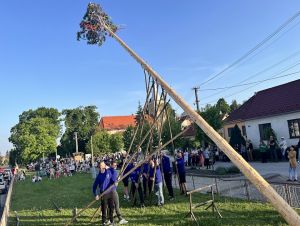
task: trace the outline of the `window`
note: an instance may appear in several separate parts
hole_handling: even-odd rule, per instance
[[[292,120],[288,120],[288,124],[289,130],[290,138],[300,138],[300,119],[294,119]]]
[[[265,140],[269,140],[268,134],[266,133],[270,130],[268,129],[271,129],[271,123],[266,123],[264,124],[259,124],[260,139]]]
[[[233,129],[233,127],[229,128],[228,129],[228,137],[231,137],[231,133]]]
[[[244,126],[242,126],[242,135],[246,137],[247,136],[246,127]]]

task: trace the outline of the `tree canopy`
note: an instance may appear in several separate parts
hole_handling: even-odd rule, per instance
[[[21,163],[39,159],[44,155],[48,155],[55,152],[57,144],[55,140],[59,137],[61,128],[60,123],[60,114],[58,110],[53,108],[48,108],[42,107],[35,110],[31,110],[25,111],[19,116],[19,122],[11,130],[11,135],[9,141],[14,144],[14,148],[11,152],[10,164],[14,164],[16,160]]]
[[[165,143],[172,139],[172,137],[176,136],[177,134],[181,132],[181,122],[176,118],[176,114],[174,108],[173,110],[171,106],[166,107],[166,111],[168,115],[168,117],[165,117],[165,120],[163,124],[162,135],[162,142]],[[179,137],[167,146],[168,149],[171,150],[173,149],[173,144],[175,149],[177,148],[181,148],[183,143],[183,138],[181,137]]]
[[[99,113],[95,110],[97,110],[97,106],[88,106],[84,107],[80,107],[73,109],[66,109],[61,112],[64,117],[65,131],[61,139],[61,152],[64,154],[72,154],[75,150],[75,146],[74,133],[77,132],[78,139],[78,143],[79,151],[84,152],[86,151],[86,145],[90,139],[91,135],[95,133],[98,123],[99,119]]]
[[[233,100],[230,106],[230,110],[231,112],[236,110],[237,109],[242,105],[238,104],[236,100]]]
[[[93,136],[92,142],[90,139],[89,141],[86,148],[87,153],[91,153],[91,144],[93,148],[93,152],[95,156],[99,156],[108,153],[121,151],[122,150],[124,146],[122,138],[122,134],[118,133],[114,134],[110,134],[106,131],[105,130],[101,130],[96,132]]]
[[[202,110],[200,114],[208,123],[211,126],[217,131],[222,128],[223,124],[222,119],[222,112],[220,115],[220,109],[217,105],[213,105],[213,106],[208,105],[205,109]],[[196,132],[197,130],[196,137],[198,141],[199,139],[202,143],[209,143],[213,142],[211,140],[200,127],[196,125]]]

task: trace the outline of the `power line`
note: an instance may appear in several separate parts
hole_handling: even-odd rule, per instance
[[[267,71],[292,58],[298,55],[299,55],[300,51],[296,51],[298,52],[295,52],[284,59],[277,62],[271,66],[268,67],[261,71],[256,73],[241,81],[235,84],[237,85],[249,80],[250,80]],[[300,24],[300,21],[298,22],[288,29],[280,34],[276,39],[272,40],[272,42],[270,43],[255,54],[251,56],[248,60],[251,59],[259,54],[264,50],[271,46],[273,43],[277,41],[290,31],[296,27],[296,26]],[[221,92],[217,92],[211,95],[210,96],[210,97],[215,96],[223,92],[222,90]],[[243,65],[245,62],[244,60],[244,62],[239,65]],[[204,99],[206,98],[205,96]]]
[[[235,85],[231,86],[223,87],[208,89],[201,89],[201,91],[208,91],[219,90],[233,88],[237,87],[250,85],[260,83],[267,81],[268,81],[276,79],[285,77],[295,74],[299,73],[300,71],[296,71],[298,72],[291,73],[276,77],[262,80],[248,83],[241,84],[239,85]]]
[[[255,74],[250,76],[242,81],[236,84],[237,85],[241,84],[241,83],[251,79],[258,76],[259,75],[271,69],[279,64],[280,64],[288,59],[292,56],[296,54],[296,53],[299,54],[300,52],[297,52],[293,54],[281,61],[276,63],[269,67]],[[285,68],[279,72],[272,75],[271,77],[273,77],[281,74],[299,65],[300,64],[299,60],[297,63],[292,65]],[[218,92],[208,96],[203,97],[202,99],[210,99],[210,98],[218,95],[219,94],[225,92],[222,90]]]
[[[238,94],[246,91],[258,85],[259,84],[261,83],[257,83],[253,85],[242,90],[240,90],[237,92],[235,92],[223,97],[224,99]],[[207,102],[201,105],[205,105],[213,103],[219,99],[215,99],[215,100]],[[296,72],[287,74],[286,76],[292,75],[300,73],[300,71],[298,71]]]
[[[210,81],[211,81],[216,78],[236,65],[246,58],[272,38],[282,30],[289,24],[293,21],[300,15],[300,11],[297,12],[297,13],[290,18],[278,28],[272,33],[268,36],[262,41],[245,54],[240,57],[231,64],[216,74],[215,75],[204,82],[199,85],[202,86]]]

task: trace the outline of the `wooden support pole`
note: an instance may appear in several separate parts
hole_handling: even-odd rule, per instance
[[[191,118],[210,138],[227,156],[241,171],[249,180],[267,199],[282,216],[291,226],[300,226],[300,218],[296,211],[290,206],[288,204],[271,186],[249,163],[244,160],[242,156],[237,153],[228,143],[225,139],[220,136],[204,119],[185,102],[182,97],[177,94],[174,89],[169,86],[154,69],[153,69],[140,57],[123,41],[113,32],[110,29],[100,18],[101,24],[109,33],[113,37],[117,40],[142,67],[156,80],[173,99]]]
[[[219,195],[219,191],[218,186],[217,179],[218,178],[214,177],[215,187],[216,185],[216,191],[217,195]]]
[[[187,128],[182,131],[175,136],[170,140],[165,143],[165,144],[161,146],[152,153],[147,156],[143,161],[137,162],[139,163],[120,178],[118,178],[117,182],[114,184],[113,184],[102,193],[99,196],[99,198],[103,197],[103,195],[110,191],[112,187],[117,186],[115,185],[124,179],[124,178],[128,176],[135,170],[143,164],[148,161],[155,155],[160,151],[167,146],[173,141],[184,134],[189,128],[188,126]],[[69,226],[79,215],[89,208],[95,203],[99,200],[94,199],[93,201],[92,201],[85,207],[81,210],[74,216],[73,216],[71,220],[66,222],[65,225],[65,226]]]

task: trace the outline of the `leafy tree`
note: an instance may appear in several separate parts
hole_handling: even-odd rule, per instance
[[[123,133],[123,139],[124,147],[125,151],[128,151],[129,148],[134,135],[135,128],[131,126],[128,126],[124,132]]]
[[[95,156],[99,156],[104,154],[107,153],[111,152],[110,147],[110,135],[107,131],[103,130],[99,130],[101,131],[97,131],[93,136],[93,144],[92,142],[93,148],[93,152]],[[87,153],[91,153],[91,140],[88,141],[86,149]]]
[[[84,107],[80,107],[73,109],[66,109],[62,111],[64,117],[64,121],[66,130],[61,139],[62,152],[66,153],[71,154],[75,152],[75,148],[74,133],[77,132],[78,139],[78,143],[79,151],[85,152],[87,143],[90,139],[91,135],[95,133],[98,123],[99,117],[99,113],[95,110],[97,110],[97,106],[88,106]]]
[[[203,109],[200,114],[208,123],[211,126],[216,130],[217,130],[221,129],[223,125],[222,118],[222,114],[220,114],[220,110],[216,105],[212,106],[211,105],[207,105],[206,108]],[[196,139],[201,141],[203,143],[212,143],[211,139],[209,138],[201,128],[196,125]]]
[[[46,156],[51,153],[55,151],[57,146],[56,141],[59,135],[60,127],[54,124],[47,118],[31,118],[30,120],[22,122],[12,129],[12,134],[9,140],[16,146],[16,150],[20,150],[20,155],[21,159],[27,162],[31,160],[36,160],[42,157],[44,153]]]
[[[131,149],[130,152],[134,152],[137,148],[140,143],[141,143],[145,136],[147,134],[151,127],[150,123],[146,121],[144,121],[144,125],[139,126],[138,130]],[[147,147],[149,141],[149,149],[151,150],[155,149],[158,145],[159,137],[158,138],[158,133],[156,128],[155,127],[152,131],[152,137],[150,133],[141,146],[143,152],[146,152]],[[132,140],[134,137],[135,129],[138,127],[134,127],[130,126],[123,132],[123,139],[124,147],[125,151],[128,151]]]
[[[136,123],[137,124],[141,123],[144,116],[143,115],[143,106],[142,108],[140,101],[138,104],[138,108],[136,114],[136,119],[135,117]]]
[[[151,133],[150,133],[142,144],[141,147],[143,152],[146,152],[148,144],[149,141],[149,149],[150,151],[158,147],[159,140],[157,128],[153,128]],[[143,123],[143,125],[139,126],[136,137],[133,144],[133,151],[135,151],[143,140],[147,133],[148,133],[152,126],[146,119]]]
[[[236,146],[240,147],[242,143],[244,146],[246,143],[246,142],[243,136],[242,135],[240,128],[236,125],[235,125],[231,132],[230,140],[229,142],[232,147],[236,147]]]
[[[168,115],[168,119],[166,116],[164,123],[163,122],[162,135],[162,143],[165,143],[172,139],[171,138],[175,136],[179,133],[181,132],[181,122],[176,118],[176,114],[174,110],[173,110],[170,105],[166,110]],[[166,147],[170,150],[171,150],[174,143],[174,148],[181,148],[183,143],[183,138],[179,137],[179,138],[173,141],[173,144],[171,143]],[[170,133],[170,128],[171,130],[171,132]],[[171,137],[171,133],[173,134],[172,135]],[[169,118],[169,122],[168,120]]]
[[[9,139],[10,142],[13,143],[14,147],[10,154],[10,162],[13,166],[17,160],[18,164],[19,163],[27,162],[31,160],[35,160],[42,157],[43,155],[47,155],[55,151],[57,145],[55,140],[59,137],[61,128],[60,123],[60,114],[57,109],[41,107],[35,110],[31,110],[25,111],[19,116],[19,122],[11,130],[11,135]]]
[[[148,117],[146,112],[144,116],[143,115],[143,110],[141,105],[139,102],[138,108],[136,114],[136,126],[132,127],[132,126],[127,127],[127,128],[123,133],[123,138],[124,148],[127,152],[128,151],[132,140],[134,138],[135,130],[138,129],[131,149],[130,152],[134,152],[143,140],[145,136],[149,131],[152,125],[152,120],[149,116]],[[148,149],[152,150],[156,148],[157,147],[159,142],[159,138],[157,128],[153,128],[152,132],[150,133],[144,141],[141,146],[143,152],[146,152],[147,147],[149,142],[149,147]]]
[[[122,150],[124,146],[123,139],[123,137],[121,133],[114,133],[116,134],[111,134],[110,137],[110,141],[109,139],[110,145],[110,150],[113,152],[117,152]]]
[[[50,120],[50,122],[58,126],[60,125],[60,120],[59,118],[61,115],[59,111],[57,109],[53,108],[40,107],[35,110],[29,109],[31,110],[25,111],[19,116],[19,123],[22,123],[28,121],[33,118],[46,118]]]
[[[217,103],[216,106],[219,110],[220,113],[224,115],[230,113],[231,110],[229,105],[228,104],[225,100],[224,98],[220,98]]]
[[[22,163],[23,161],[21,157],[21,153],[19,149],[14,148],[14,149],[11,150],[9,156],[9,164],[13,166],[13,168],[16,164],[17,163]]]
[[[231,112],[239,108],[240,107],[240,103],[239,105],[236,100],[233,100],[230,106],[230,108]]]

